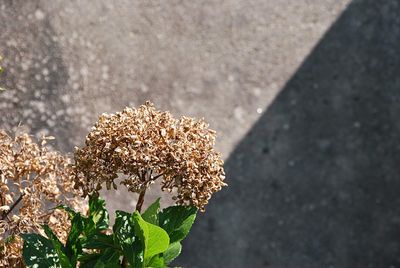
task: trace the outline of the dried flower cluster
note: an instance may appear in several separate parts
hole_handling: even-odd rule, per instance
[[[77,148],[75,154],[75,186],[83,191],[86,196],[100,190],[104,184],[108,189],[117,187],[115,180],[123,173],[126,177],[120,182],[132,192],[143,193],[148,186],[158,177],[162,177],[162,189],[170,192],[175,188],[177,193],[175,197],[177,204],[194,205],[203,210],[212,194],[226,185],[223,181],[225,177],[222,160],[220,154],[214,150],[215,131],[209,129],[204,121],[186,117],[176,119],[168,112],[161,112],[155,109],[151,103],[148,102],[136,109],[128,108],[115,114],[103,114],[86,138],[86,145],[82,148]]]
[[[28,232],[42,232],[40,225],[47,223],[62,240],[66,238],[69,230],[69,220],[65,212],[61,210],[49,210],[49,207],[53,207],[62,202],[83,211],[82,199],[78,197],[79,193],[74,189],[71,177],[71,169],[69,159],[55,152],[49,151],[45,146],[46,138],[43,139],[41,145],[36,144],[27,134],[19,135],[13,139],[4,132],[0,130],[0,267],[23,267],[21,256],[22,252],[22,239],[17,235]]]

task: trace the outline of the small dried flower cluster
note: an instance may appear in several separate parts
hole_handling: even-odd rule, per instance
[[[13,139],[4,132],[0,130],[0,267],[23,267],[22,260],[22,239],[17,235],[28,232],[41,232],[41,224],[48,224],[60,238],[65,240],[69,230],[69,221],[66,212],[59,210],[49,210],[48,207],[54,207],[62,202],[82,211],[82,199],[78,197],[81,193],[74,189],[71,177],[71,169],[69,159],[55,152],[49,151],[45,146],[46,138],[43,139],[41,145],[36,144],[27,134],[19,135]]]
[[[186,117],[176,119],[168,112],[161,112],[155,109],[151,103],[148,102],[136,109],[128,108],[115,114],[103,114],[86,138],[86,145],[82,148],[77,148],[75,154],[75,186],[83,191],[85,196],[101,190],[104,183],[108,189],[117,188],[115,180],[123,173],[127,177],[120,182],[132,192],[142,193],[157,177],[162,177],[162,189],[170,192],[175,188],[178,194],[174,197],[178,204],[189,205],[194,205],[203,210],[212,194],[226,185],[223,181],[225,177],[221,155],[214,150],[215,136],[215,131],[209,129],[204,121]]]

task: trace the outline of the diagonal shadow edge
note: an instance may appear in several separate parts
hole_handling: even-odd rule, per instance
[[[396,1],[388,1],[383,4],[372,0],[357,0],[352,2],[321,40],[267,110],[233,152],[226,163],[227,176],[230,187],[218,194],[198,221],[184,245],[185,251],[178,262],[186,267],[394,267],[400,266],[400,244],[397,239],[400,233],[400,214],[397,209],[400,203],[398,195],[400,188],[400,126],[397,119],[400,114],[400,77],[400,48],[397,44],[400,39],[400,22],[397,18],[400,8]]]

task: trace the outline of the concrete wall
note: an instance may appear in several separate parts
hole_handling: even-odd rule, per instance
[[[200,217],[194,231],[184,245],[188,253],[183,256],[185,267],[361,267],[400,267],[400,196],[400,57],[400,39],[399,2],[354,1],[332,26],[261,117],[231,154],[226,164],[227,176],[230,180],[230,188],[223,191],[212,202],[204,216]]]

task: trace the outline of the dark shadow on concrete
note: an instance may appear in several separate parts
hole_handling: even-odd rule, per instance
[[[291,267],[295,268],[346,267],[350,268],[381,267],[400,267],[400,3],[396,1],[359,0],[353,2],[330,29],[269,108],[235,150],[226,164],[227,176],[230,187],[224,190],[213,199],[205,214],[199,216],[193,231],[185,242],[183,255],[175,262],[187,268],[204,267]]]
[[[3,59],[1,64],[4,68],[4,72],[0,77],[0,85],[8,90],[0,93],[0,127],[10,131],[16,130],[20,126],[28,126],[30,133],[39,136],[39,133],[56,136],[57,140],[51,144],[64,151],[71,151],[73,145],[69,143],[69,138],[74,131],[74,125],[65,113],[67,108],[62,99],[68,90],[67,85],[69,77],[67,68],[62,60],[62,53],[57,41],[57,37],[48,19],[48,14],[43,13],[37,0],[27,1],[18,0],[14,1],[3,1],[0,13],[0,37],[2,44],[0,48]]]

